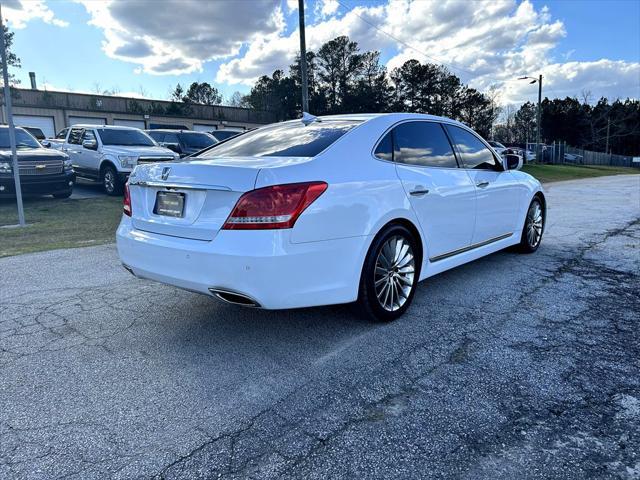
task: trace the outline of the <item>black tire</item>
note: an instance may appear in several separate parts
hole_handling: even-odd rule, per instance
[[[541,243],[546,220],[546,213],[544,204],[540,198],[536,195],[531,202],[528,208],[521,236],[521,240],[516,249],[521,253],[532,253],[538,250]]]
[[[101,182],[104,190],[108,195],[112,196],[116,196],[122,194],[123,190],[123,184],[120,179],[116,170],[112,165],[106,165],[101,172]]]
[[[69,198],[72,194],[72,190],[70,189],[67,191],[61,192],[57,192],[52,194],[54,198],[59,199],[65,199]]]
[[[392,321],[403,315],[411,303],[418,283],[421,263],[420,250],[416,242],[418,241],[408,229],[400,225],[391,225],[378,234],[374,240],[365,259],[361,275],[358,300],[358,306],[361,313],[370,320],[381,322],[387,322]],[[404,243],[400,250],[406,245],[410,248],[406,251],[413,257],[409,262],[405,263],[408,256],[404,255],[396,260],[396,265],[385,265],[386,256],[383,250],[387,245],[398,244],[396,239],[401,239]],[[393,295],[395,293],[398,304],[395,306],[392,295],[390,303],[385,295],[384,288]],[[413,270],[410,287],[405,283],[411,270],[410,265]],[[386,274],[381,273],[386,270]]]

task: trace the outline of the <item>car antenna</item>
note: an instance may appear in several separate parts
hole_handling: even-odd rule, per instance
[[[301,119],[302,123],[306,126],[314,122],[319,122],[323,121],[320,118],[313,115],[307,112],[303,112],[302,118]]]

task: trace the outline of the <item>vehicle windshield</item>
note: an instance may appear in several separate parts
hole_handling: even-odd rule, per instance
[[[206,148],[218,142],[218,141],[209,135],[205,133],[201,132],[183,132],[178,134],[179,139],[185,146],[189,148],[202,149]]]
[[[153,140],[146,134],[139,130],[129,129],[98,128],[97,130],[103,145],[135,146],[154,146],[155,144]]]
[[[230,139],[198,156],[205,158],[228,157],[257,157],[272,156],[283,157],[287,156],[312,157],[317,155],[354,127],[363,122],[356,120],[325,120],[305,125],[300,121],[296,120],[260,128]]]
[[[494,141],[490,141],[488,142],[492,147],[497,148],[507,148],[504,145],[498,142]]]
[[[16,144],[16,149],[27,149],[40,148],[41,146],[37,140],[31,135],[24,130],[19,128],[15,128]],[[2,128],[0,131],[0,149],[10,149],[9,132],[9,128]]]

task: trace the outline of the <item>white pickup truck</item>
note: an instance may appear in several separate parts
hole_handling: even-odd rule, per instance
[[[157,145],[153,139],[137,128],[119,126],[93,125],[74,125],[68,129],[64,142],[60,149],[69,155],[77,177],[99,181],[108,195],[117,195],[122,193],[124,185],[130,173],[137,164],[162,162],[179,160],[179,155],[168,149]],[[55,149],[59,146],[50,145]]]

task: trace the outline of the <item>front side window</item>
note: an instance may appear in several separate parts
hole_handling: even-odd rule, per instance
[[[91,130],[85,130],[82,135],[81,142],[90,141],[96,141],[96,138],[94,132]]]
[[[137,146],[154,146],[155,144],[151,138],[146,134],[139,130],[131,129],[99,128],[97,130],[103,145]]]
[[[40,148],[41,146],[35,138],[24,130],[20,128],[16,128],[15,131],[16,148],[19,150],[24,149]],[[0,128],[0,149],[7,149],[7,150],[11,148],[9,138],[9,128]]]
[[[412,165],[435,167],[457,168],[457,164],[453,149],[441,125],[436,122],[409,122],[401,124],[394,129],[395,157],[396,162]]]
[[[374,153],[375,156],[383,160],[389,161],[393,161],[393,135],[390,130],[383,138],[378,145]]]
[[[55,138],[58,139],[65,139],[68,131],[68,128],[65,128],[58,133]]]
[[[479,138],[467,130],[462,128],[451,125],[446,126],[460,155],[465,168],[474,169],[489,169],[493,170],[498,168],[498,164],[493,154]]]
[[[225,142],[203,153],[198,157],[205,158],[228,157],[262,157],[266,156],[289,157],[314,157],[332,144],[342,136],[361,122],[357,120],[326,120],[318,121],[305,125],[300,120],[295,120],[260,128],[246,133],[235,138],[231,138]]]

